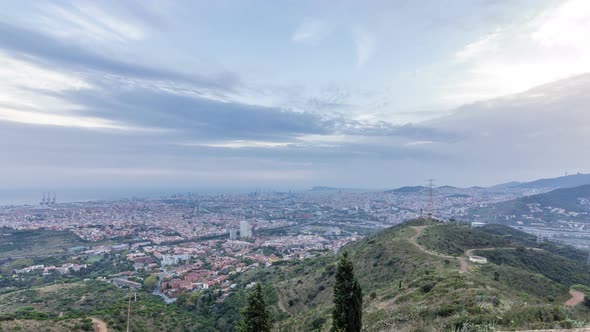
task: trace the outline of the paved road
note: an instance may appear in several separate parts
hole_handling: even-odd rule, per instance
[[[489,248],[475,248],[466,250],[465,253],[466,256],[473,256],[473,252],[476,251],[484,251],[503,250],[515,250],[518,248],[514,247],[491,247]],[[529,250],[540,251],[544,251],[546,250],[539,248],[527,247],[524,249]]]

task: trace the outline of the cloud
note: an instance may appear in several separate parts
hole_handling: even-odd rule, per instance
[[[357,67],[361,67],[373,56],[376,51],[376,42],[375,38],[369,31],[362,27],[358,26],[353,29],[353,39],[356,49]]]
[[[122,77],[155,80],[168,80],[188,83],[203,87],[229,89],[239,83],[236,75],[229,73],[223,73],[211,78],[177,72],[169,70],[149,67],[104,56],[92,51],[42,33],[0,22],[0,48],[17,56],[46,66],[53,65],[58,65],[70,70],[92,70]]]
[[[47,4],[42,12],[36,15],[32,15],[37,26],[41,25],[45,31],[59,38],[65,38],[80,41],[86,43],[89,39],[95,42],[105,43],[110,42],[126,42],[146,39],[147,28],[143,26],[132,17],[127,16],[123,17],[112,12],[108,12],[91,3],[81,2],[74,2],[70,5]]]
[[[549,48],[563,46],[567,47],[580,48],[585,51],[589,51],[590,47],[587,42],[588,36],[590,29],[590,2],[583,0],[569,0],[556,8],[548,11],[536,20],[538,25],[531,36],[534,41],[545,47]]]
[[[570,76],[590,71],[590,47],[586,36],[590,30],[590,3],[583,0],[567,0],[523,20],[496,27],[492,33],[487,33],[477,40],[467,44],[454,53],[455,61],[448,70],[453,72],[455,77],[447,80],[448,92],[443,98],[456,104],[467,103],[480,99],[492,98],[524,91],[534,86],[566,78]]]
[[[291,40],[296,43],[316,44],[328,36],[332,32],[332,27],[328,23],[323,20],[315,18],[306,18],[296,29],[293,34]]]

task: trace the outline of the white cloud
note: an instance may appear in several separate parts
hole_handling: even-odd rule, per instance
[[[369,31],[362,27],[358,26],[353,29],[353,38],[356,49],[357,65],[358,67],[362,67],[374,54],[376,50],[376,42],[375,38]]]
[[[466,61],[485,52],[489,52],[497,48],[496,40],[500,32],[497,31],[486,36],[478,40],[466,45],[454,55],[460,61]]]
[[[474,42],[467,44],[454,54],[454,65],[463,66],[462,70],[453,69],[457,76],[448,78],[448,90],[442,99],[448,101],[453,101],[457,104],[472,102],[484,98],[491,98],[524,91],[532,87],[590,71],[590,44],[587,39],[590,34],[590,2],[583,0],[570,0],[548,9],[522,23],[504,26]]]
[[[31,22],[36,26],[42,25],[43,30],[57,37],[70,39],[84,44],[89,41],[103,43],[117,42],[122,43],[135,40],[141,40],[147,37],[147,29],[129,17],[124,17],[100,8],[95,4],[80,2],[74,2],[72,6],[61,6],[54,4],[50,4],[40,8],[40,13],[31,16]]]
[[[268,148],[287,147],[292,143],[284,142],[256,141],[247,140],[228,140],[230,141],[210,142],[191,142],[179,144],[185,146],[200,146],[209,147],[230,148],[234,149],[245,148]]]
[[[590,2],[586,0],[569,0],[559,7],[544,14],[539,20],[539,25],[536,30],[532,35],[533,40],[545,47],[550,47],[569,46],[587,51],[590,47],[588,41],[590,33]]]
[[[331,26],[324,21],[319,19],[311,18],[306,18],[296,29],[292,36],[292,41],[298,43],[303,43],[314,44],[319,42],[329,35],[332,29]]]

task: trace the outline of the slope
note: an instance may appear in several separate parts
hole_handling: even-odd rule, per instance
[[[570,326],[572,320],[576,322],[590,319],[590,311],[581,307],[567,308],[561,305],[570,298],[569,287],[572,280],[566,280],[565,276],[574,272],[575,281],[588,285],[587,280],[579,276],[581,272],[568,268],[573,261],[568,258],[544,252],[554,258],[550,263],[555,274],[549,278],[528,265],[529,261],[525,259],[516,264],[496,264],[476,265],[469,262],[465,273],[460,273],[460,258],[468,249],[528,245],[531,237],[519,231],[508,236],[497,234],[499,225],[492,227],[493,232],[489,233],[484,229],[473,230],[465,226],[448,225],[429,220],[415,220],[388,229],[346,246],[352,260],[364,294],[364,322],[368,331],[394,330],[398,331],[470,328],[476,326],[483,328],[534,328]],[[335,256],[313,259],[282,269],[283,273],[270,280],[288,314],[287,318],[278,322],[279,331],[319,330],[324,332],[329,328]],[[521,252],[515,249],[498,251],[508,251],[517,256]],[[496,250],[487,250],[485,254],[495,254]],[[414,238],[419,244],[413,245]],[[416,235],[421,229],[422,235]]]

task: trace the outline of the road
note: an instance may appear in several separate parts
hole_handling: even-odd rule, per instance
[[[569,307],[573,307],[583,302],[584,300],[585,295],[583,292],[575,290],[570,290],[569,292],[572,297],[564,303],[564,305]]]
[[[95,332],[108,332],[107,326],[106,322],[100,319],[93,317],[91,319],[93,323],[94,329]]]
[[[518,248],[512,247],[500,247],[480,248],[466,249],[463,256],[459,257],[459,258],[428,250],[428,249],[417,243],[417,239],[428,226],[411,226],[417,232],[410,238],[410,242],[420,250],[423,252],[440,257],[451,259],[458,259],[460,264],[459,272],[462,273],[468,272],[468,265],[467,259],[469,256],[473,256],[473,251],[511,250],[515,250]],[[564,303],[565,306],[572,307],[577,305],[583,302],[585,295],[583,292],[575,290],[570,290],[569,292],[572,297]],[[544,249],[530,247],[526,247],[527,250],[544,251]],[[578,330],[590,332],[590,330],[584,330]]]

